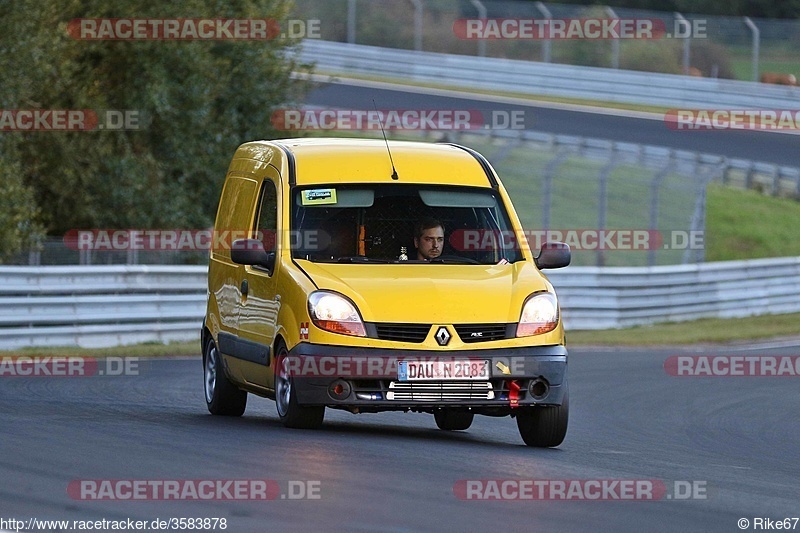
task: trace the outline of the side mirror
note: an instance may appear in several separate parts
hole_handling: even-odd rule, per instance
[[[263,267],[272,272],[274,268],[276,254],[273,252],[268,253],[264,250],[262,241],[255,239],[240,239],[233,241],[231,249],[231,260],[235,263],[245,265],[254,265]]]
[[[545,242],[542,247],[539,254],[535,259],[535,263],[539,269],[549,269],[565,267],[569,265],[571,261],[571,251],[568,244],[560,242]]]

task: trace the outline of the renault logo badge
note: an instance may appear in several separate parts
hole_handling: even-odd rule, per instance
[[[440,326],[437,331],[435,335],[435,339],[440,346],[446,346],[451,338],[451,335],[448,330],[445,326]]]

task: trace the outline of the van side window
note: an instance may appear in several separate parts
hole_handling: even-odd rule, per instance
[[[216,234],[220,236],[227,235],[231,232],[240,236],[234,238],[241,238],[241,233],[246,230],[249,224],[249,218],[257,193],[257,182],[253,180],[230,175],[224,185],[216,218],[215,229]],[[214,246],[211,254],[228,257],[230,252],[227,246]]]
[[[277,198],[276,189],[273,181],[269,179],[265,179],[263,183],[261,197],[258,214],[256,230],[261,233],[259,237],[264,244],[265,251],[271,252],[276,250],[277,228]]]

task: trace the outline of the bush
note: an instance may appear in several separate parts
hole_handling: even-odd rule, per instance
[[[720,78],[733,79],[736,77],[731,66],[730,59],[727,49],[722,45],[710,42],[706,39],[696,39],[691,42],[690,55],[691,66],[698,68],[705,77],[712,77],[716,68],[716,77]]]
[[[620,68],[631,70],[675,74],[682,74],[680,42],[672,41],[657,41],[642,40],[625,42],[621,45],[620,58]]]

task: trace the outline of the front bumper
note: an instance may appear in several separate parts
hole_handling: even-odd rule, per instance
[[[291,373],[298,403],[302,405],[322,405],[359,412],[372,412],[394,410],[407,410],[428,412],[445,407],[471,407],[476,413],[501,416],[509,414],[514,408],[536,405],[561,405],[566,390],[567,350],[562,345],[497,349],[438,352],[419,350],[390,350],[370,348],[353,348],[300,343],[290,351],[287,358],[287,367]],[[489,360],[490,378],[482,380],[425,381],[402,381],[398,379],[398,361],[411,360]]]

